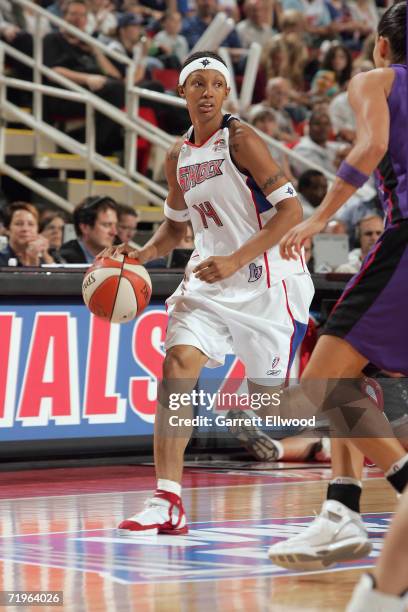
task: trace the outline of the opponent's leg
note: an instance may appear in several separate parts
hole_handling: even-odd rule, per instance
[[[163,367],[163,382],[160,386],[155,426],[154,447],[155,462],[157,479],[157,488],[153,497],[147,501],[145,510],[134,515],[121,523],[118,527],[119,535],[132,536],[158,534],[156,533],[178,535],[188,532],[187,522],[181,498],[181,483],[184,451],[191,435],[192,428],[188,426],[171,426],[169,418],[176,415],[179,419],[192,417],[191,406],[181,406],[172,412],[167,401],[174,392],[174,400],[182,393],[190,393],[195,385],[201,370],[209,358],[198,349],[192,346],[182,345],[177,345],[167,351]]]
[[[358,513],[361,488],[362,454],[354,449],[341,438],[332,438],[332,458],[335,478],[329,485],[327,501],[323,505],[322,512],[312,524],[301,534],[269,548],[269,556],[274,562],[285,567],[303,570],[325,568],[339,561],[360,557],[368,553],[371,548],[368,537]],[[337,338],[325,336],[319,350],[314,354],[303,375],[309,380],[328,378],[357,378],[366,363],[365,359],[347,343]],[[404,449],[396,439],[391,437],[384,438],[357,439],[357,444],[371,457],[373,449],[378,461],[395,472],[388,477],[391,484],[398,490],[408,482],[408,463]]]
[[[346,612],[364,612],[369,609],[378,612],[404,612],[406,606],[401,596],[408,591],[408,489],[402,496],[396,515],[386,536],[384,546],[372,576],[364,574],[355,589],[350,603]]]

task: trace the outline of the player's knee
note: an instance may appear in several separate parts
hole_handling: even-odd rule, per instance
[[[193,369],[194,370],[189,353],[189,347],[177,346],[169,350],[166,355],[163,365],[163,379],[186,379],[194,375]]]

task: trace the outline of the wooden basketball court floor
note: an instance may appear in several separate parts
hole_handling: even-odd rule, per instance
[[[343,610],[363,567],[372,567],[396,504],[395,496],[376,469],[366,469],[363,498],[363,509],[370,534],[374,542],[374,554],[370,558],[337,566],[329,571],[300,574],[281,569],[271,564],[266,554],[269,544],[303,529],[319,509],[330,473],[330,468],[288,466],[292,469],[263,470],[261,465],[256,470],[186,469],[183,496],[191,530],[187,536],[148,536],[131,539],[116,536],[115,527],[119,521],[141,509],[154,484],[153,467],[123,466],[69,468],[8,472],[0,473],[0,591],[63,591],[64,603],[62,607],[41,606],[8,607],[4,610],[58,610],[96,612],[178,612],[238,611],[315,612]]]

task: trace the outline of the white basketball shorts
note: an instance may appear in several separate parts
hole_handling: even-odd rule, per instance
[[[248,301],[226,306],[212,299],[196,294],[189,294],[178,297],[169,309],[169,320],[165,346],[167,350],[177,345],[188,345],[196,347],[208,357],[207,367],[217,367],[224,364],[226,354],[235,354],[245,365],[247,378],[260,381],[259,384],[271,386],[281,384],[287,377],[297,349],[303,339],[308,325],[309,309],[314,293],[314,286],[309,274],[303,273],[293,275],[277,283],[254,299]]]

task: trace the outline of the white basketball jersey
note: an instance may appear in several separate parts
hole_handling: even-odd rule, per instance
[[[268,201],[252,177],[240,172],[230,157],[228,120],[232,117],[225,114],[222,126],[202,145],[198,146],[186,139],[180,151],[177,167],[177,178],[189,211],[195,237],[195,250],[186,269],[186,275],[181,287],[183,292],[190,291],[224,301],[250,299],[290,275],[308,271],[302,259],[286,261],[280,257],[278,244],[265,252],[227,279],[211,284],[199,281],[191,271],[201,261],[213,255],[229,255],[238,249],[259,231],[276,214],[276,210]],[[187,135],[191,139],[192,127]]]

